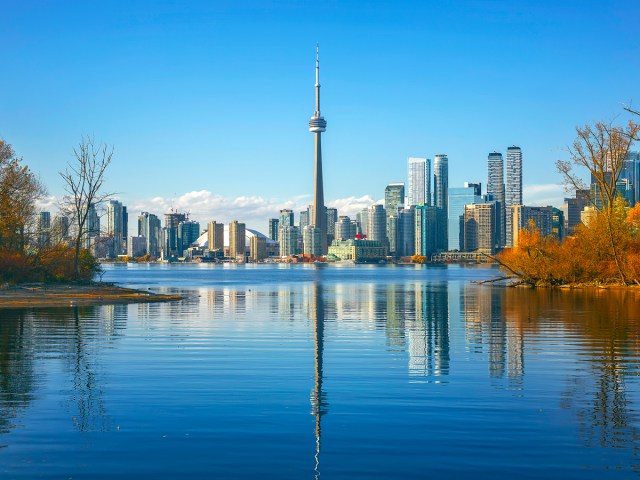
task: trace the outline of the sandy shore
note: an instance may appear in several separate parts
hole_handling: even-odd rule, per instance
[[[110,284],[95,283],[86,285],[66,284],[61,285],[53,284],[36,284],[12,286],[0,289],[0,308],[49,307],[78,306],[100,305],[122,303],[140,303],[179,300],[185,298],[179,295],[158,294],[151,292],[120,287]]]

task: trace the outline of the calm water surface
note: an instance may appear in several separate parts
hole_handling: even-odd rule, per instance
[[[471,282],[496,275],[494,269],[457,267],[283,266],[140,265],[107,267],[104,280],[157,291],[183,292],[189,297],[181,302],[75,308],[0,310],[0,478],[236,478],[240,479],[511,478],[636,478],[640,470],[639,297],[635,291],[535,291],[478,285]]]

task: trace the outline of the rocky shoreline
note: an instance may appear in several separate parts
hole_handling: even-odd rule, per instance
[[[89,306],[124,303],[143,303],[182,300],[184,296],[153,293],[149,291],[126,288],[108,283],[92,283],[88,284],[28,284],[0,287],[0,308],[35,308],[81,306]]]

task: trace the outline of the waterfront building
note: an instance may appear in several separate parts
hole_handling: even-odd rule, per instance
[[[101,231],[100,218],[96,209],[95,204],[91,203],[88,208],[86,218],[85,225],[84,248],[89,249],[95,257],[95,246]]]
[[[629,152],[625,158],[620,177],[621,180],[626,180],[628,185],[630,185],[631,194],[629,198],[629,204],[634,205],[640,201],[640,153],[636,152]]]
[[[54,245],[61,244],[68,242],[70,239],[69,231],[70,227],[70,222],[68,216],[59,215],[55,215],[51,224],[51,230],[50,235],[51,241]]]
[[[401,257],[412,256],[415,252],[415,207],[410,207],[405,209],[400,210],[398,214],[396,241],[396,256]]]
[[[476,251],[487,254],[492,255],[496,252],[496,230],[495,226],[496,220],[496,212],[497,202],[490,202],[467,205],[464,208],[464,251]]]
[[[437,210],[435,206],[429,205],[419,205],[415,206],[414,221],[414,254],[427,257],[428,260],[437,250],[436,238],[437,220]]]
[[[146,240],[146,253],[152,257],[160,257],[160,247],[163,243],[162,238],[161,222],[157,216],[148,212],[141,212],[138,216],[138,236],[144,236]]]
[[[464,233],[464,206],[472,204],[483,203],[484,201],[480,193],[480,185],[466,182],[464,187],[449,188],[448,193],[448,243],[450,251],[463,250],[464,240],[463,231]]]
[[[513,211],[511,207],[515,205],[519,205],[523,203],[522,188],[522,152],[520,148],[516,146],[507,147],[506,160],[506,180],[505,203],[505,226],[506,230],[505,241],[505,245],[509,247],[513,245],[513,219],[512,215]]]
[[[311,207],[306,207],[308,208],[299,212],[299,221],[298,226],[301,232],[309,223]]]
[[[122,232],[123,246],[122,251],[123,253],[128,251],[128,237],[129,239],[128,230],[128,224],[129,220],[127,207],[123,205],[122,208],[122,223],[123,221]]]
[[[323,257],[321,230],[314,225],[309,225],[304,228],[303,233],[303,253],[315,257]]]
[[[546,237],[552,235],[553,231],[553,207],[550,206],[542,207],[519,205],[515,205],[511,207],[513,212],[513,247],[518,247],[519,234],[522,229],[527,228],[533,223],[539,232],[541,237]]]
[[[436,208],[436,249],[439,251],[448,251],[448,159],[446,155],[441,154],[434,156],[434,175],[433,198],[433,203]]]
[[[116,200],[110,200],[107,204],[107,235],[113,239],[111,243],[111,248],[108,249],[107,256],[113,258],[114,258],[123,253],[124,241],[126,233],[124,226],[124,212],[126,209],[122,204],[122,203]]]
[[[245,231],[246,227],[244,223],[240,223],[236,220],[229,223],[229,257],[238,261],[244,262],[246,258],[246,233]]]
[[[197,240],[200,235],[200,226],[198,222],[187,220],[180,223],[178,227],[178,256],[183,257],[186,250]]]
[[[216,250],[224,252],[224,224],[216,221],[211,221],[208,225],[207,238],[208,236],[208,248],[211,252]]]
[[[379,204],[375,204],[368,207],[368,215],[367,238],[371,240],[378,240],[382,246],[387,247],[386,222],[386,213],[384,207]]]
[[[253,235],[250,239],[250,257],[253,262],[259,262],[267,257],[267,251],[266,244],[267,246],[266,238],[259,235]]]
[[[310,221],[319,231],[321,246],[321,255],[327,254],[327,229],[323,188],[322,163],[321,134],[326,131],[327,121],[321,116],[320,107],[319,57],[317,45],[316,48],[316,54],[315,111],[309,122],[309,129],[314,135],[314,144],[315,162],[313,216]]]
[[[147,242],[146,237],[138,235],[139,236],[133,236],[128,239],[128,255],[131,257],[140,257],[144,256],[147,252]]]
[[[277,218],[272,218],[268,220],[268,234],[271,239],[275,241],[278,241],[278,237],[279,219]]]
[[[431,205],[431,159],[415,157],[408,157],[408,205],[412,206],[424,204]]]
[[[398,218],[399,214],[397,212],[391,215],[387,215],[386,222],[386,233],[388,248],[388,254],[392,256],[396,256],[397,248],[398,222]]]
[[[381,245],[379,241],[366,239],[350,239],[348,240],[335,240],[329,248],[328,256],[335,259],[346,260],[352,260],[358,262],[378,262],[386,258],[386,251],[385,247]]]
[[[495,238],[499,249],[505,246],[506,240],[506,230],[505,195],[504,172],[504,166],[502,154],[497,152],[493,152],[488,155],[488,174],[487,193],[492,200],[496,202],[495,215]]]
[[[280,257],[288,257],[300,253],[298,246],[299,229],[297,227],[285,225],[280,227],[279,232],[279,253]]]

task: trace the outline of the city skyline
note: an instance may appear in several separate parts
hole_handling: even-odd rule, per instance
[[[141,4],[112,9],[104,6],[58,7],[22,2],[4,9],[8,27],[0,35],[2,43],[14,45],[5,60],[13,75],[1,79],[0,102],[9,121],[0,123],[0,136],[12,144],[28,165],[45,179],[52,198],[62,195],[57,173],[71,157],[71,150],[84,132],[115,146],[115,157],[106,183],[133,215],[144,210],[161,215],[171,210],[188,211],[203,224],[223,213],[225,222],[238,218],[263,231],[263,222],[283,208],[299,209],[312,202],[312,172],[290,170],[308,157],[309,139],[300,122],[307,114],[309,53],[318,40],[327,58],[323,70],[330,93],[325,104],[335,122],[330,141],[325,143],[325,204],[349,216],[381,198],[388,182],[407,181],[405,167],[408,156],[432,158],[438,152],[448,153],[450,187],[461,187],[465,181],[486,182],[484,160],[489,152],[517,144],[525,151],[523,203],[558,206],[564,194],[553,164],[572,140],[575,126],[617,115],[637,92],[634,82],[636,66],[623,60],[637,50],[629,13],[639,10],[633,2],[620,2],[617,9],[604,2],[570,3],[560,6],[547,2],[523,3],[516,7],[463,2],[457,7],[381,3],[363,12],[360,6],[325,6],[313,17],[310,4],[296,8],[258,3],[224,8],[196,2],[187,10],[177,6]],[[593,76],[589,61],[594,54],[609,52],[612,43],[621,47],[620,54],[603,56],[600,73]],[[270,128],[254,128],[268,111]],[[446,82],[428,72],[449,69]],[[81,68],[85,74],[79,84],[72,72]],[[425,30],[420,18],[429,18],[433,28]],[[596,25],[601,36],[587,34]],[[486,29],[480,19],[497,28]]]

